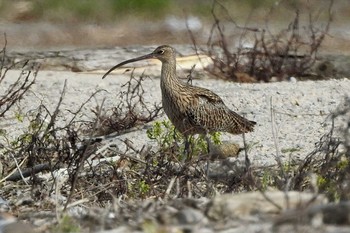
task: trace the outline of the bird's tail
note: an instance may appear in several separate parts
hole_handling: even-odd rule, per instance
[[[231,114],[233,124],[232,125],[230,132],[230,133],[234,134],[238,134],[247,133],[253,131],[256,124],[256,122],[255,121],[251,121],[241,116],[234,112],[232,112],[232,116]]]

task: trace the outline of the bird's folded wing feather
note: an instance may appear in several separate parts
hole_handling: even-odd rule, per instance
[[[212,114],[216,115],[217,114],[223,113],[227,108],[224,103],[222,99],[216,94],[209,90],[204,88],[199,88],[195,87],[197,88],[192,92],[193,97],[194,97],[193,101],[193,105],[191,107],[186,113],[189,120],[193,125],[202,126],[203,122],[206,118],[212,118]]]
[[[195,97],[200,98],[209,102],[210,103],[215,104],[215,103],[219,104],[223,104],[223,102],[221,98],[218,95],[211,91],[207,89],[203,88],[196,87],[196,88],[193,93]]]

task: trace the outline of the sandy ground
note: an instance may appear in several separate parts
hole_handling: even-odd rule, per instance
[[[257,123],[255,131],[246,135],[247,142],[250,147],[249,155],[255,165],[268,165],[276,163],[275,156],[280,156],[284,161],[302,159],[315,148],[315,144],[323,134],[329,131],[331,122],[327,117],[336,110],[338,106],[344,103],[344,97],[349,95],[350,85],[350,79],[321,81],[285,82],[262,84],[240,84],[218,80],[204,78],[195,80],[193,84],[213,90],[221,96],[227,106]],[[129,80],[129,74],[114,73],[102,81],[102,73],[76,73],[65,71],[39,71],[35,84],[25,98],[6,115],[6,119],[0,122],[0,128],[5,130],[14,138],[27,129],[26,117],[41,104],[53,111],[60,97],[65,81],[67,81],[67,86],[61,110],[60,119],[62,124],[72,118],[71,112],[75,111],[97,90],[105,90],[98,93],[83,109],[82,114],[79,114],[78,119],[83,120],[91,120],[94,115],[91,110],[101,105],[104,99],[103,109],[111,109],[119,100],[118,93],[124,88],[120,87]],[[158,69],[146,69],[145,74],[151,76],[142,82],[145,90],[144,100],[151,106],[155,103],[161,103],[161,95],[159,85],[159,73]],[[118,136],[122,138],[129,138],[137,149],[146,144],[154,144],[146,135],[146,129]],[[20,71],[10,71],[1,87],[2,91],[18,77]],[[223,139],[237,142],[243,146],[242,137],[223,134]],[[25,116],[24,121],[20,122],[14,116],[18,114]],[[272,127],[276,127],[276,133],[272,132]],[[342,123],[337,122],[336,127]]]

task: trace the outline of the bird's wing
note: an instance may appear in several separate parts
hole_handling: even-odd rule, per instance
[[[212,114],[216,115],[220,115],[225,114],[224,112],[228,110],[223,101],[218,95],[208,89],[196,87],[192,90],[193,102],[190,109],[186,112],[188,118],[190,122],[194,125],[206,128],[204,122],[207,120],[203,118],[213,118]]]
[[[216,94],[213,92],[209,90],[204,88],[196,87],[193,91],[193,95],[198,98],[199,98],[200,102],[207,102],[213,104],[224,104],[222,99]]]
[[[186,111],[187,119],[191,124],[197,128],[197,132],[204,132],[204,133],[220,131],[228,132],[234,134],[241,134],[241,133],[253,131],[253,128],[256,123],[248,120],[231,110],[225,105],[223,101],[218,95],[207,89],[195,87],[189,90],[192,100],[188,107]]]

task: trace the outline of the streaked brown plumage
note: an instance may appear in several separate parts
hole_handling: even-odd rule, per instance
[[[159,59],[162,63],[160,87],[161,86],[163,108],[168,117],[177,129],[186,136],[196,134],[204,134],[212,132],[227,132],[233,134],[240,134],[252,131],[256,122],[248,120],[229,109],[218,95],[207,89],[188,84],[178,79],[176,73],[176,52],[172,47],[164,45],[157,48],[151,53],[147,55],[125,61],[111,68],[103,77],[104,79],[111,71],[128,63],[151,58]]]

